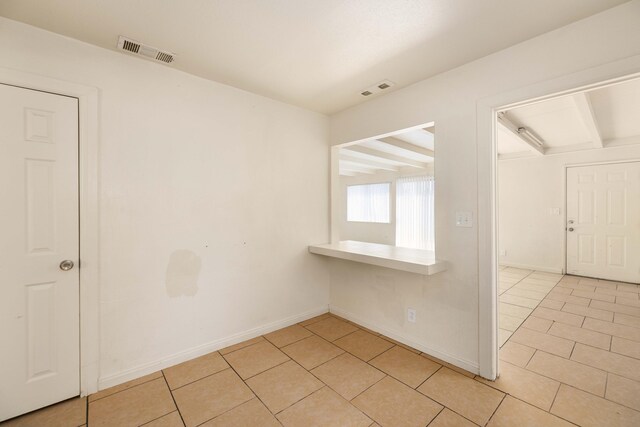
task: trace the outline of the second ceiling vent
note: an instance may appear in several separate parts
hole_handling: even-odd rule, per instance
[[[117,48],[145,58],[169,64],[175,60],[175,55],[169,52],[160,50],[145,44],[136,41],[123,36],[119,36]]]

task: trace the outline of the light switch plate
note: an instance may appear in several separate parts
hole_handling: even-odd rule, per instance
[[[549,208],[549,215],[555,216],[559,216],[560,214],[560,208]]]
[[[459,227],[465,227],[469,228],[473,226],[473,219],[472,212],[456,212],[456,226]]]

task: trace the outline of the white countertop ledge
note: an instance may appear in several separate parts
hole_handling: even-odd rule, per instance
[[[433,251],[417,249],[404,248],[381,244],[347,240],[334,243],[309,246],[309,252],[316,254],[363,263],[404,271],[426,275],[432,275],[446,270],[446,262],[437,260]]]

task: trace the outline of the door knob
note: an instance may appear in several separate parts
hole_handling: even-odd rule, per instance
[[[66,271],[71,270],[74,266],[74,262],[71,260],[65,260],[60,263],[59,267],[61,270]]]
[[[572,227],[568,228],[569,233],[570,232],[573,232],[575,230],[573,229],[575,228]]]

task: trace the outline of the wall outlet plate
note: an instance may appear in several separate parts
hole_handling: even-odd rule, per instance
[[[472,212],[456,212],[456,226],[458,227],[462,227],[469,228],[473,226],[473,216]]]
[[[414,309],[409,308],[407,311],[407,321],[411,323],[415,323],[416,321],[416,310]]]

